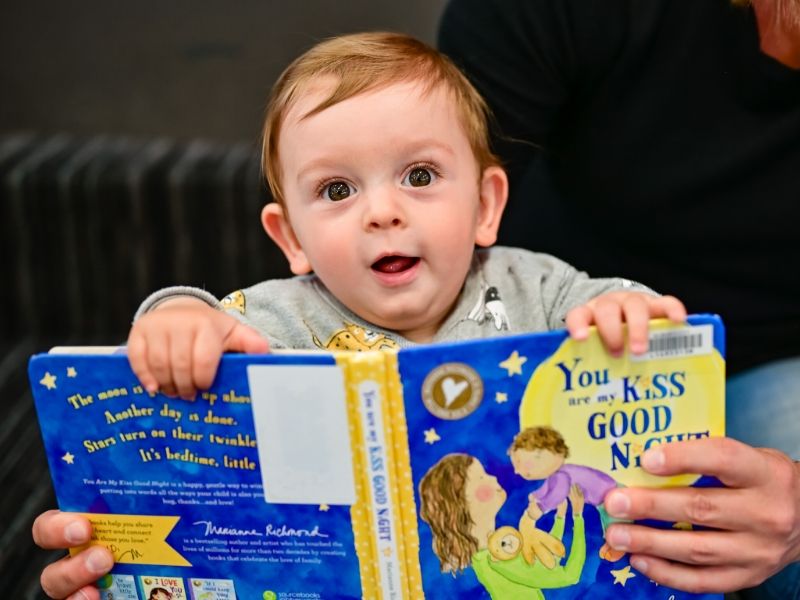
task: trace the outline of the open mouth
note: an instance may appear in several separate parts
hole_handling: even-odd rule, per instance
[[[381,273],[390,274],[394,274],[401,273],[410,269],[419,263],[419,257],[412,257],[391,255],[383,257],[376,261],[371,266],[372,269]]]

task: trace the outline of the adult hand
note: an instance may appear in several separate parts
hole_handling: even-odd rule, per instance
[[[48,597],[55,599],[84,600],[99,600],[100,596],[98,590],[92,584],[111,569],[114,563],[112,555],[105,547],[93,546],[72,557],[67,556],[45,567],[40,578],[42,587]],[[32,531],[34,542],[43,549],[64,549],[80,545],[90,540],[92,530],[91,523],[81,515],[51,510],[38,516],[33,524]]]
[[[637,520],[649,518],[672,522],[686,522],[714,529],[697,531],[661,530],[630,524],[615,524],[609,527],[605,538],[613,548],[631,553],[630,565],[658,583],[695,593],[732,591],[754,586],[800,557],[800,467],[784,454],[772,449],[757,449],[728,438],[706,438],[661,445],[642,455],[641,465],[651,473],[664,476],[685,473],[700,473],[717,477],[727,488],[664,488],[658,489],[628,488],[611,490],[603,503],[612,517]]]

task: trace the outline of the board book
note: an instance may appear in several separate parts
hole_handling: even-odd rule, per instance
[[[694,315],[683,325],[652,321],[647,355],[610,357],[595,334],[578,343],[561,331],[414,347],[400,350],[338,353],[304,352],[223,356],[214,385],[191,401],[145,392],[132,372],[123,349],[105,351],[69,349],[33,356],[29,375],[60,510],[85,513],[95,525],[93,543],[110,547],[117,562],[111,574],[98,581],[101,597],[107,600],[383,598],[495,598],[659,598],[676,600],[695,596],[659,586],[631,568],[627,557],[604,546],[602,533],[612,521],[601,503],[605,492],[616,486],[717,485],[695,474],[663,478],[648,475],[637,464],[648,447],[675,440],[724,435],[724,330],[717,316]],[[659,523],[663,527],[692,528],[689,523]]]

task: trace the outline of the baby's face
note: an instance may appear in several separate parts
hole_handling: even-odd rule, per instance
[[[544,449],[527,450],[523,449],[517,449],[511,452],[511,460],[514,468],[514,472],[527,480],[540,480],[548,477],[559,469],[564,463],[564,456],[560,454]]]
[[[428,341],[442,323],[457,298],[469,268],[475,244],[490,245],[495,239],[497,223],[483,224],[487,213],[481,198],[485,184],[451,98],[442,88],[424,95],[417,83],[402,83],[355,96],[306,118],[301,118],[328,96],[329,85],[308,90],[289,110],[283,122],[278,145],[286,209],[305,263],[343,304],[364,319],[385,328],[395,330],[415,341]],[[295,273],[304,271],[303,260],[293,263]]]

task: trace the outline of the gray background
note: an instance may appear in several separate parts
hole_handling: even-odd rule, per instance
[[[278,2],[273,0],[184,0],[120,2],[102,0],[33,2],[4,2],[0,14],[0,133],[23,130],[46,134],[60,132],[84,135],[103,133],[142,136],[163,135],[179,139],[204,138],[220,141],[254,140],[258,137],[266,96],[277,75],[294,57],[320,39],[340,33],[379,29],[407,32],[432,44],[444,0],[371,1],[367,0]]]

